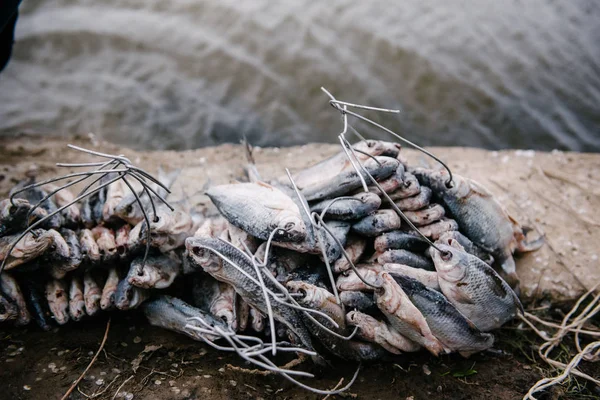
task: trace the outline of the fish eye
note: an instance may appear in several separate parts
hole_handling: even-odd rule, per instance
[[[198,246],[195,246],[192,250],[195,255],[199,257],[205,256],[204,255],[204,249]]]
[[[133,205],[129,205],[126,209],[126,211],[128,214],[132,212],[133,210]]]
[[[440,252],[442,260],[447,261],[448,261],[452,259],[452,252],[448,251],[442,251]]]
[[[284,229],[289,231],[290,230],[295,226],[295,223],[293,222],[288,222],[284,227]]]
[[[299,289],[298,292],[298,293],[302,295],[303,298],[307,296],[307,292],[303,289]]]

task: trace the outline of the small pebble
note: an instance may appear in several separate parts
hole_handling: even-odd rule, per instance
[[[122,371],[116,368],[113,368],[111,371],[116,374],[120,374],[121,372]]]
[[[141,342],[142,341],[141,337],[137,336],[133,339],[133,343],[137,344]]]
[[[99,379],[95,381],[95,384],[99,386],[103,385],[104,383],[104,379]]]
[[[181,391],[182,390],[176,387],[172,387],[171,390],[174,394],[179,394]]]
[[[25,391],[29,391],[31,390],[31,386],[27,385],[24,385],[23,388]]]
[[[132,393],[128,393],[125,395],[125,399],[128,400],[132,400],[134,398],[134,394]]]
[[[162,381],[161,381],[157,379],[157,380],[154,381],[154,384],[157,385],[161,385],[162,383]]]
[[[211,375],[203,375],[203,379],[204,378],[208,379],[211,378]]]
[[[232,386],[236,387],[234,386],[237,386],[237,382],[234,380],[230,380],[229,382]]]
[[[425,375],[429,376],[430,374],[431,376],[431,371],[427,364],[424,364],[422,368]]]
[[[121,342],[121,346],[123,347],[127,347],[128,346],[127,343],[123,342]]]

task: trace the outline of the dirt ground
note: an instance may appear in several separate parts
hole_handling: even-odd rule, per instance
[[[229,367],[249,367],[234,356],[218,353],[205,345],[175,334],[148,326],[138,312],[105,314],[94,319],[43,332],[31,327],[24,329],[0,327],[0,399],[59,399],[88,364],[103,338],[108,318],[112,319],[105,348],[73,395],[73,399],[94,398],[103,399],[122,398],[180,399],[213,398],[241,399],[254,398],[318,398],[278,377],[257,375]],[[522,222],[545,234],[547,244],[539,251],[518,258],[517,263],[527,307],[532,308],[552,302],[554,318],[561,318],[560,309],[600,280],[600,221],[596,211],[600,205],[600,155],[556,152],[508,151],[495,152],[462,148],[433,148],[436,154],[448,162],[453,171],[484,183]],[[353,398],[440,399],[518,399],[548,370],[536,358],[536,339],[515,323],[498,331],[495,350],[464,359],[459,356],[444,356],[438,359],[423,353],[403,355],[377,364],[363,367],[355,384],[344,396]],[[160,165],[183,170],[176,184],[174,196],[187,196],[197,203],[208,202],[201,192],[206,183],[213,184],[238,179],[243,176],[244,155],[239,145],[230,145],[180,152],[137,152],[98,142],[92,137],[69,140],[21,136],[0,139],[0,196],[4,197],[15,183],[34,168],[41,179],[57,174],[56,162],[90,161],[89,156],[65,148],[68,142],[96,150],[125,154],[135,163],[152,172]],[[311,164],[339,150],[338,146],[313,144],[285,149],[255,149],[257,167],[266,179],[283,175],[285,166],[295,170]],[[310,384],[324,388],[333,388],[343,376],[347,383],[357,366],[335,363],[329,371],[317,371],[319,377]],[[600,389],[575,381],[540,398],[598,398]],[[413,163],[430,163],[418,153],[406,151]],[[594,376],[600,376],[599,366],[583,365],[582,370]],[[310,371],[309,362],[301,367]]]

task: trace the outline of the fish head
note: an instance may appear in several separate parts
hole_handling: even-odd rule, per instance
[[[280,219],[276,227],[273,228],[277,231],[274,235],[274,240],[288,242],[299,242],[306,238],[307,234],[306,226],[300,216],[296,214],[292,214],[284,217]]]
[[[464,277],[468,264],[468,262],[466,254],[462,248],[458,248],[456,245],[461,246],[455,239],[450,238],[445,241],[449,244],[436,244],[440,251],[432,248],[430,252],[433,259],[436,270],[443,279],[450,281],[459,281]]]
[[[144,219],[143,215],[142,210],[139,204],[135,195],[130,193],[123,197],[119,203],[114,207],[114,215],[115,215],[126,221],[134,224]]]
[[[379,288],[375,290],[375,295],[378,306],[383,310],[393,315],[405,302],[409,301],[409,299],[395,279],[387,272],[380,272],[378,275],[378,280]]]
[[[373,338],[376,336],[375,332],[379,324],[377,320],[369,315],[363,313],[358,311],[351,311],[346,314],[346,322],[350,325],[359,327],[360,329],[361,336],[367,338]]]
[[[46,235],[50,236],[52,241],[49,247],[51,252],[51,258],[58,260],[68,260],[70,256],[70,250],[68,245],[66,241],[60,233],[53,229],[49,229],[51,230],[46,231]]]
[[[117,289],[115,293],[115,305],[118,309],[122,310],[126,310],[130,308],[134,299],[135,293],[135,287],[129,283],[128,279],[126,278],[119,282]]]
[[[185,241],[186,250],[191,258],[192,262],[202,267],[207,273],[214,273],[220,270],[223,266],[222,261],[218,255],[214,253],[210,247],[201,238],[193,237],[188,237]]]
[[[286,286],[290,292],[298,296],[293,296],[299,303],[315,309],[321,308],[321,307],[328,299],[327,292],[324,290],[309,283],[302,281],[288,281]]]
[[[342,291],[362,291],[366,290],[370,291],[381,286],[380,278],[378,274],[380,267],[376,266],[371,267],[359,266],[357,269],[358,273],[351,269],[344,272],[338,276],[336,283],[337,288]],[[363,280],[372,285],[372,286],[367,285]],[[357,275],[360,274],[360,277]]]
[[[10,218],[20,220],[24,220],[27,216],[28,213],[31,208],[30,204],[26,199],[15,198],[12,202],[8,199],[3,200],[0,204],[0,211],[2,218]]]

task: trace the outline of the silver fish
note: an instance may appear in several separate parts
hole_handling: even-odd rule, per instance
[[[5,270],[9,270],[23,264],[33,260],[45,253],[54,243],[54,235],[42,229],[35,229],[26,234],[17,244],[13,250],[9,253],[10,248],[20,235],[18,234],[0,237],[0,261],[6,259]]]
[[[487,332],[500,327],[506,322],[513,319],[519,311],[523,312],[522,306],[517,296],[506,282],[488,265],[478,258],[451,245],[455,241],[451,238],[448,245],[439,244],[440,252],[435,250],[431,251],[439,279],[441,290],[448,299],[463,315],[469,319],[482,331]]]
[[[528,244],[522,228],[507,212],[506,210],[488,190],[480,184],[470,179],[454,175],[451,187],[445,186],[448,176],[446,172],[423,169],[416,169],[414,173],[440,197],[453,216],[461,230],[473,243],[491,253],[500,266],[511,286],[516,287],[519,282],[512,253],[516,251],[530,251],[538,249],[543,243],[542,239]]]
[[[372,295],[370,294],[359,291],[343,291],[338,294],[341,301],[347,309],[356,310],[367,313],[372,313],[377,310],[377,307],[374,300]]]
[[[385,271],[390,272],[396,274],[407,276],[414,279],[419,281],[424,285],[432,289],[439,291],[441,290],[438,280],[438,275],[436,271],[430,271],[419,268],[415,268],[408,265],[393,263],[385,263],[382,268]]]
[[[381,198],[374,193],[368,192],[363,192],[341,200],[333,199],[326,199],[311,205],[310,210],[313,212],[321,213],[326,209],[325,217],[340,220],[351,220],[360,219],[379,209],[381,202]]]
[[[9,234],[18,232],[24,230],[28,225],[33,223],[40,219],[44,218],[47,214],[46,210],[39,208],[35,209],[31,215],[29,215],[32,208],[31,204],[26,199],[15,198],[12,203],[10,199],[5,199],[0,202],[0,236],[4,236]]]
[[[412,222],[416,226],[424,226],[440,220],[446,214],[444,209],[441,205],[433,203],[429,205],[422,209],[415,211],[405,211],[404,213],[408,220]]]
[[[181,263],[175,255],[162,254],[154,256],[148,256],[142,270],[142,274],[133,274],[128,277],[129,283],[137,287],[145,289],[164,289],[169,287],[181,272]],[[139,270],[144,257],[139,257],[131,262],[131,269]]]
[[[207,312],[192,306],[177,298],[169,296],[162,295],[142,305],[144,313],[151,325],[160,327],[184,334],[195,340],[203,341],[208,340],[213,341],[219,338],[218,336],[207,334],[200,334],[193,330],[185,328],[187,325],[195,323],[190,318],[200,318],[211,326],[218,327],[225,331],[228,329],[221,320],[214,317]]]
[[[128,243],[129,237],[131,230],[131,226],[128,224],[123,224],[115,233],[115,242],[118,255],[119,254],[120,258],[124,258],[128,256],[128,249],[129,251]]]
[[[417,228],[422,234],[432,240],[436,240],[443,234],[450,231],[454,231],[458,230],[458,225],[456,221],[452,219],[447,218],[443,218],[438,221],[428,225]]]
[[[394,231],[390,231],[379,236],[375,239],[374,246],[376,251],[382,253],[390,249],[402,249],[413,252],[425,252],[429,247],[429,243],[419,236],[412,232]]]
[[[346,221],[329,220],[324,222],[329,230],[329,232],[324,229],[318,232],[318,241],[324,244],[325,250],[325,254],[329,262],[332,263],[338,259],[339,259],[342,253],[342,248],[346,245],[347,237],[351,227],[350,223]],[[338,244],[339,241],[342,247]],[[320,257],[323,257],[322,253]]]
[[[475,256],[490,265],[494,264],[494,260],[493,256],[472,242],[465,236],[458,231],[450,231],[444,233],[437,239],[435,243],[446,244],[452,239],[460,244],[466,252]]]
[[[362,183],[358,174],[352,165],[349,163],[341,172],[330,179],[318,182],[315,184],[304,186],[295,182],[307,201],[312,201],[338,197],[352,192],[360,187]],[[364,169],[375,179],[379,181],[389,177],[398,169],[399,161],[389,157],[378,156],[373,159],[369,158],[363,164]],[[361,177],[370,183],[370,179],[361,168]]]
[[[294,174],[293,178],[297,186],[301,188],[318,185],[324,182],[330,181],[345,171],[352,167],[347,155],[342,151],[310,167],[304,169]],[[399,152],[398,144],[380,141],[368,140],[356,143],[353,147],[360,162],[365,162],[372,156],[377,156],[384,155],[395,158]],[[281,182],[287,184],[289,181],[287,176],[280,179]]]
[[[265,318],[256,308],[252,307],[250,307],[249,313],[252,329],[256,332],[263,332],[265,328],[266,323]]]
[[[136,267],[132,264],[126,277],[119,281],[115,295],[115,306],[120,310],[128,310],[137,308],[141,304],[150,296],[149,291],[132,285],[130,282],[133,276],[137,275]]]
[[[69,316],[68,309],[69,307],[68,290],[66,283],[62,280],[49,280],[46,285],[46,298],[51,312],[56,322],[60,325],[66,324],[69,320]]]
[[[126,195],[126,193],[129,193],[129,189],[123,180],[118,180],[108,185],[106,192],[106,199],[103,205],[102,212],[102,216],[104,221],[110,221],[116,217],[116,209]]]
[[[395,201],[412,197],[417,195],[420,193],[421,187],[416,177],[410,172],[406,172],[404,175],[404,181],[402,185],[397,189],[393,192],[389,193],[388,194],[391,199]]]
[[[361,235],[369,237],[374,237],[383,233],[399,229],[402,223],[402,220],[394,210],[386,209],[381,209],[366,217],[356,222],[352,227],[353,231]]]
[[[392,275],[394,279],[402,288],[410,300],[423,315],[436,338],[441,342],[448,351],[455,351],[466,357],[474,353],[488,349],[493,345],[494,339],[493,335],[481,332],[475,325],[464,316],[440,293],[426,287],[416,280],[400,275]]]
[[[27,303],[18,283],[11,274],[4,272],[0,276],[0,296],[9,300],[9,302],[15,305],[17,314],[16,325],[21,326],[27,325],[31,321],[31,316],[28,310]],[[5,313],[13,314],[9,311],[13,308],[8,308],[4,303]]]
[[[254,267],[246,256],[238,249],[226,242],[218,239],[190,237],[186,241],[186,247],[193,260],[217,280],[230,284],[243,299],[262,313],[267,315],[267,307],[260,287],[244,274],[258,280]],[[309,333],[294,309],[278,304],[273,310],[273,315],[276,320],[282,323],[299,338],[300,342],[308,349],[313,349]],[[214,262],[215,251],[231,260],[218,263]],[[269,280],[265,279],[266,286],[272,290],[277,290]],[[234,263],[245,272],[245,274],[233,266],[230,262]]]
[[[293,200],[280,190],[268,184],[259,182],[260,183],[243,183],[215,186],[208,189],[207,194],[222,214],[230,223],[260,239],[266,240],[275,229],[274,240],[279,241],[285,241],[298,242],[305,238],[307,233],[306,226],[301,217],[299,208]]]
[[[369,186],[369,191],[378,196],[381,196],[381,192],[379,188],[383,189],[384,192],[388,193],[392,193],[402,186],[404,184],[404,180],[405,168],[403,164],[399,163],[394,173],[389,177],[379,182],[379,187],[378,186],[373,185]]]
[[[59,187],[49,183],[46,187],[49,192],[56,191],[52,198],[58,208],[65,206],[74,201],[76,197],[67,187],[59,190]],[[74,203],[61,211],[63,222],[63,224],[70,227],[77,227],[81,221],[81,211],[78,204]]]
[[[100,302],[102,298],[102,291],[100,287],[96,281],[90,270],[86,270],[83,277],[84,293],[85,310],[87,315],[92,316],[96,314],[100,309]]]
[[[337,323],[338,327],[336,327],[320,315],[313,317],[322,324],[320,325],[303,315],[304,322],[309,328],[313,336],[317,337],[326,349],[333,354],[343,359],[357,361],[372,361],[381,359],[385,354],[381,347],[368,343],[361,342],[353,340],[345,340],[331,334],[327,330],[323,329],[322,325],[335,332],[344,335],[348,334],[344,309],[336,303],[335,296],[325,289],[312,285],[302,281],[291,281],[286,284],[291,293],[295,293],[301,295],[295,298],[302,305],[325,313]]]
[[[426,186],[420,186],[420,192],[412,196],[396,200],[395,203],[402,211],[415,211],[423,208],[430,204],[431,199],[432,195],[432,190]]]
[[[236,301],[236,293],[233,287],[225,283],[220,282],[217,296],[213,300],[210,306],[210,310],[211,314],[218,318],[222,319],[231,330],[235,331],[237,330]]]
[[[155,219],[150,221],[151,245],[157,248],[162,252],[167,252],[183,246],[185,239],[193,235],[194,231],[195,223],[189,214],[181,210],[176,210],[172,212],[165,208],[161,208],[161,211],[157,211],[157,215]]]
[[[84,290],[83,283],[80,277],[73,277],[70,282],[69,295],[69,313],[71,320],[78,321],[85,316],[85,309]]]
[[[91,262],[99,262],[101,259],[101,255],[99,247],[92,233],[89,229],[82,229],[79,233],[79,239],[81,252],[85,260]]]
[[[401,249],[391,249],[386,251],[377,257],[377,262],[382,265],[385,264],[404,264],[416,268],[420,268],[429,271],[434,271],[435,269],[432,260],[420,254]]]
[[[106,263],[113,261],[118,257],[117,251],[117,247],[115,239],[114,231],[105,227],[101,226],[97,226],[92,229],[91,232],[98,246],[102,261]]]
[[[437,356],[444,351],[444,347],[440,341],[432,332],[425,317],[411,301],[404,291],[389,273],[385,272],[380,272],[378,281],[376,282],[382,286],[374,292],[377,305],[394,329],[404,336],[428,349],[433,354]]]
[[[56,248],[61,250],[63,240],[68,248],[68,255],[63,254],[61,262],[56,262],[59,261],[54,259],[50,268],[50,273],[54,279],[63,279],[67,272],[77,269],[83,260],[83,256],[81,252],[80,244],[78,236],[73,230],[65,228],[60,229],[60,238],[56,238],[56,243],[60,243],[62,244]]]
[[[414,352],[419,350],[421,346],[402,335],[384,322],[378,320],[367,314],[356,311],[351,311],[346,315],[347,324],[359,327],[358,337],[366,341],[378,344],[393,354],[400,354],[403,352]]]
[[[116,294],[119,282],[119,276],[118,271],[116,267],[111,267],[108,272],[108,276],[103,287],[101,299],[100,306],[102,310],[109,310],[115,306],[116,298]]]
[[[34,187],[21,192],[15,195],[15,198],[19,198],[27,200],[32,206],[36,206],[40,202],[39,206],[46,211],[47,215],[51,214],[58,209],[52,198],[49,198],[41,203],[40,203],[49,193],[41,187]],[[58,213],[47,219],[41,227],[45,229],[59,229],[62,224],[62,215]],[[26,180],[19,183],[10,191],[10,195],[23,188],[28,185],[35,183],[34,178],[29,180]]]
[[[344,249],[353,264],[356,264],[365,251],[367,246],[367,241],[360,237],[356,236],[349,236],[346,245]],[[339,273],[343,272],[351,268],[349,263],[346,257],[340,256],[335,262],[332,267],[333,271]]]

